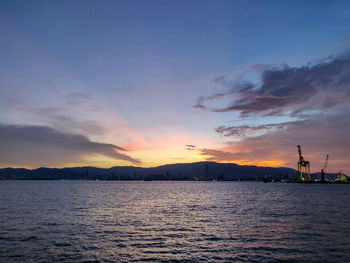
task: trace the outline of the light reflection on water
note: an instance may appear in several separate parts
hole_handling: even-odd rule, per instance
[[[265,184],[258,182],[115,182],[61,181],[0,181],[0,262],[133,262],[137,261],[174,262],[350,262],[350,185],[329,185]]]

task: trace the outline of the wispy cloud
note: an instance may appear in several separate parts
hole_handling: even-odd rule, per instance
[[[189,151],[197,150],[196,149],[196,145],[195,145],[187,144],[189,145],[185,145],[185,149]]]
[[[0,160],[2,164],[35,166],[46,165],[63,165],[66,163],[75,163],[79,164],[87,155],[102,155],[117,160],[121,160],[130,162],[134,164],[141,164],[141,161],[120,152],[125,152],[126,150],[116,145],[96,142],[90,140],[86,136],[75,134],[63,133],[49,127],[41,126],[26,126],[4,125],[0,125]]]
[[[286,129],[288,126],[293,124],[302,122],[303,121],[300,121],[296,122],[290,122],[275,124],[269,124],[254,126],[245,125],[237,126],[232,126],[228,127],[224,126],[220,126],[216,128],[215,129],[216,132],[226,137],[248,137],[260,135],[263,133],[280,130]]]
[[[70,114],[69,115],[70,110],[61,106],[49,106],[51,107],[36,108],[31,110],[31,114],[35,114],[35,118],[48,124],[56,129],[63,131],[74,130],[72,131],[91,135],[102,135],[105,131],[104,127],[96,121],[91,120],[87,119],[74,117]]]
[[[227,95],[226,93],[219,93],[208,96],[201,96],[197,99],[197,103],[193,106],[193,108],[206,109],[206,105],[205,107],[204,104],[206,101],[219,99]]]

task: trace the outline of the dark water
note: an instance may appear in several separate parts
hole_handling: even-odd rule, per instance
[[[103,182],[47,181],[0,181],[0,262],[197,262],[350,262],[350,185],[326,185],[266,184],[255,182]]]

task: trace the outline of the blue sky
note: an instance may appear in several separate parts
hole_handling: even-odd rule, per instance
[[[233,110],[217,111],[239,101],[240,96],[247,96],[240,87],[246,82],[255,82],[255,92],[262,83],[260,77],[268,70],[289,66],[297,68],[323,63],[328,56],[346,56],[348,52],[350,27],[350,1],[1,1],[0,6],[0,98],[0,124],[18,129],[24,126],[46,127],[65,135],[79,134],[93,143],[112,144],[127,150],[124,154],[134,159],[137,164],[148,166],[176,162],[187,162],[207,159],[259,165],[293,165],[294,161],[285,158],[294,151],[301,138],[296,138],[284,155],[279,154],[282,150],[278,144],[271,151],[277,153],[264,160],[254,155],[238,158],[243,145],[254,147],[250,142],[252,136],[257,140],[268,134],[286,132],[290,127],[277,128],[273,125],[257,130],[257,126],[300,121],[336,115],[348,111],[346,99],[327,108],[316,105],[322,95],[330,92],[319,92],[308,101],[303,101],[296,105],[284,105],[281,113],[273,115],[265,112],[251,112],[245,117],[236,106]],[[70,159],[60,157],[57,145],[35,145],[46,149],[57,161],[42,163],[40,156],[29,161],[26,154],[33,145],[31,141],[19,145],[13,137],[14,146],[7,140],[6,144],[11,150],[20,148],[23,155],[22,159],[15,160],[6,155],[0,160],[3,166],[40,166],[89,165],[106,166],[130,164],[130,160],[109,155],[104,151],[76,151]],[[219,126],[240,127],[245,125],[255,129],[238,137],[225,136],[215,131]],[[223,160],[218,156],[206,155],[208,149],[234,154],[231,159]],[[341,91],[331,91],[334,100],[340,96],[346,97],[348,86],[343,85]],[[316,169],[320,169],[322,152],[312,158]],[[304,110],[310,117],[292,116],[291,112]],[[196,151],[187,151],[185,144],[196,144]],[[204,97],[202,108],[194,107],[200,97]],[[348,156],[334,167],[345,166]],[[218,98],[208,98],[214,94],[225,94]],[[261,95],[272,90],[261,88]],[[346,66],[339,74],[348,74]],[[313,103],[313,107],[306,109],[307,104]],[[314,151],[310,142],[310,151]],[[216,81],[220,76],[222,81]]]

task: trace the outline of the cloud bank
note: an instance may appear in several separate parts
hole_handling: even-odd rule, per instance
[[[263,160],[267,161],[266,164],[281,166],[296,167],[298,155],[296,145],[301,144],[305,159],[311,161],[312,172],[319,172],[323,166],[326,153],[330,154],[329,171],[336,172],[340,170],[345,170],[348,174],[350,171],[350,112],[344,112],[336,116],[332,115],[325,117],[319,117],[305,121],[290,123],[282,129],[278,129],[256,137],[244,137],[240,142],[226,142],[226,146],[222,149],[202,149],[201,154],[205,156],[207,160],[214,161],[246,163],[254,163],[258,164]]]
[[[90,141],[86,136],[76,134],[72,134],[60,132],[52,128],[44,126],[26,126],[4,125],[0,124],[0,162],[3,164],[13,165],[14,164],[30,166],[36,166],[43,165],[51,166],[55,165],[59,166],[68,163],[78,163],[82,161],[85,156],[92,155],[102,155],[117,160],[121,160],[130,162],[134,164],[140,164],[140,161],[120,152],[127,150],[115,145]]]

